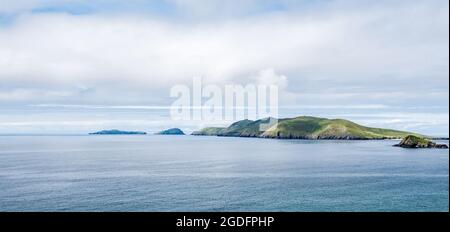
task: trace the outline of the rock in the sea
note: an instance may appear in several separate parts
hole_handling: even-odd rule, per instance
[[[185,135],[185,134],[181,129],[177,128],[174,128],[166,130],[156,133],[158,135]]]
[[[431,148],[448,149],[448,146],[445,144],[437,144],[434,142],[430,140],[423,138],[418,137],[413,135],[410,135],[406,137],[398,144],[393,146],[396,146],[406,148]]]

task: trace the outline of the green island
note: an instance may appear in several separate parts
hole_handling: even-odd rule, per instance
[[[263,119],[254,121],[250,120],[244,120],[236,122],[227,127],[213,127],[205,128],[199,131],[193,132],[192,135],[203,136],[218,136],[241,137],[255,137],[264,138],[287,139],[304,139],[317,140],[321,139],[340,140],[370,140],[393,139],[402,139],[409,135],[425,138],[426,136],[410,132],[394,130],[368,127],[357,124],[348,120],[340,119],[332,119],[304,116],[299,116],[301,117],[280,119],[265,131],[260,129],[262,125],[268,124],[271,120],[270,118]]]
[[[181,129],[177,128],[172,128],[170,129],[164,130],[157,133],[155,134],[158,135],[185,135],[185,134]]]

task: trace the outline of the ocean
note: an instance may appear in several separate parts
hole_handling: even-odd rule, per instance
[[[324,211],[328,212],[353,211],[363,212],[382,211],[449,211],[449,151],[437,149],[405,149],[391,146],[399,141],[319,141],[183,136],[90,136],[86,135],[60,136],[0,136],[0,211],[151,211],[168,212],[191,211],[276,211],[289,212],[296,211],[307,212]]]

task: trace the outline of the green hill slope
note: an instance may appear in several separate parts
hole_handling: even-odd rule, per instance
[[[284,120],[279,123],[262,134],[261,137],[272,138],[322,139],[400,139],[415,133],[386,129],[366,127],[347,120],[339,119],[332,119],[309,117],[298,117],[296,118]]]
[[[193,132],[192,135],[199,136],[216,136],[222,133],[227,128],[217,127],[209,127],[202,129],[203,130]]]
[[[258,121],[245,120],[234,123],[229,127],[224,130],[220,133],[219,132],[219,136],[228,136],[235,137],[233,136],[246,137],[258,137],[262,135],[262,131],[260,129],[260,125],[263,123],[269,123],[270,118],[265,118],[267,119],[256,120]]]

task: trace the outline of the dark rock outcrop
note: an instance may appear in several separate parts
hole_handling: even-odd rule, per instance
[[[416,136],[410,135],[406,137],[398,144],[393,146],[408,148],[431,148],[448,149],[448,146],[445,144],[438,144],[430,140],[423,138],[422,138]]]

